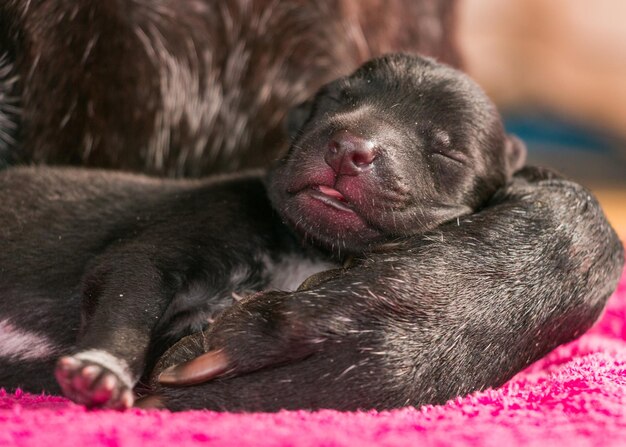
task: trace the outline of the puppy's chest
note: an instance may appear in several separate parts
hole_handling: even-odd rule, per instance
[[[222,312],[241,298],[257,292],[268,290],[295,291],[308,277],[323,271],[338,268],[340,265],[330,260],[301,253],[287,253],[271,256],[266,252],[259,252],[248,261],[235,266],[224,278],[214,278],[208,281],[204,280],[191,283],[175,296],[162,320],[165,331],[171,335],[182,333],[190,329],[194,331],[201,330],[209,324]]]
[[[320,272],[340,267],[341,266],[337,263],[319,258],[314,258],[296,254],[281,256],[277,261],[273,261],[268,258],[264,260],[265,274],[268,279],[265,289],[288,291],[294,291],[301,285],[304,280],[313,275]]]

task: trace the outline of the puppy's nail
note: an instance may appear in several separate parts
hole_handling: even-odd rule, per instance
[[[225,353],[220,350],[218,351],[210,351],[188,362],[168,368],[161,373],[158,380],[162,385],[177,386],[184,386],[198,384],[212,379],[226,372],[229,368],[229,360]]]
[[[57,365],[61,368],[67,370],[65,369],[70,369],[75,368],[79,365],[80,361],[72,357],[66,356],[65,357],[61,357],[58,361]]]
[[[127,409],[132,407],[134,402],[134,397],[132,391],[128,390],[125,390],[120,399],[120,409]]]
[[[101,382],[100,387],[104,390],[108,391],[110,393],[112,392],[116,385],[116,380],[114,376],[108,374],[103,377],[103,378]]]
[[[84,377],[86,379],[90,381],[91,381],[95,380],[98,375],[99,375],[101,371],[100,368],[94,365],[90,365],[82,369],[81,373]]]

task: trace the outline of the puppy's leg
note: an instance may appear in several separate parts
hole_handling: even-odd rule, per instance
[[[74,353],[59,360],[55,374],[64,393],[75,401],[90,407],[127,408],[133,404],[132,389],[141,375],[145,365],[151,334],[171,297],[171,288],[156,265],[156,257],[140,244],[129,244],[108,252],[99,259],[86,275],[83,288],[83,329]]]

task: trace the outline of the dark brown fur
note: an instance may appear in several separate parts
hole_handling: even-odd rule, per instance
[[[453,64],[458,60],[449,40],[453,1],[444,0],[367,0],[287,0],[168,0],[160,2],[120,0],[51,0],[40,2],[9,0],[0,4],[0,55],[6,53],[6,65],[20,81],[9,88],[22,110],[19,129],[9,129],[13,138],[0,143],[0,158],[41,163],[107,167],[171,176],[196,176],[251,167],[266,167],[287,147],[282,122],[288,109],[312,95],[322,84],[350,72],[368,59],[392,51],[422,52]],[[0,74],[0,112],[3,81]]]

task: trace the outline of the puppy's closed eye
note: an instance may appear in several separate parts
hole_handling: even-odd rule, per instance
[[[441,157],[447,160],[451,160],[457,163],[465,164],[467,161],[467,155],[463,152],[454,148],[450,134],[443,130],[439,129],[432,132],[429,143],[433,156]]]

